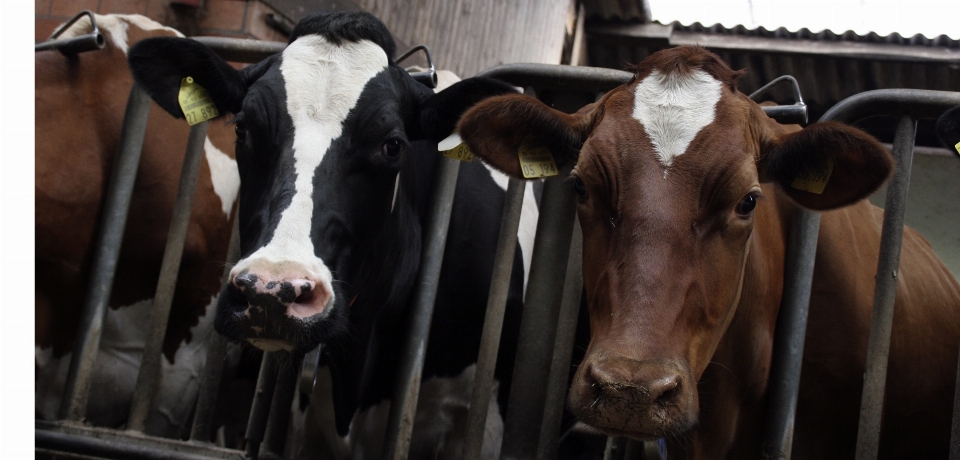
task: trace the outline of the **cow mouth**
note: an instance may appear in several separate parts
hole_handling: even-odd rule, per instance
[[[342,308],[335,305],[341,301],[338,297],[323,312],[304,317],[287,316],[283,309],[252,305],[245,296],[231,285],[226,285],[218,301],[216,318],[214,324],[218,333],[231,340],[239,342],[246,342],[266,352],[283,351],[298,353],[309,351],[321,343],[339,335],[339,331],[345,330]]]
[[[612,407],[606,401],[599,401],[591,408],[586,408],[577,415],[578,420],[603,433],[610,436],[624,436],[641,441],[650,441],[667,437],[675,437],[692,430],[696,427],[696,422],[674,408],[653,404],[642,407],[625,408],[620,406]]]

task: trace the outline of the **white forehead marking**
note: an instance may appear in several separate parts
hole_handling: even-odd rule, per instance
[[[349,112],[356,104],[367,82],[388,66],[387,56],[381,47],[370,41],[347,42],[337,45],[318,35],[308,35],[297,39],[284,50],[280,68],[285,84],[287,110],[293,122],[293,157],[295,174],[295,192],[288,207],[283,211],[270,242],[239,263],[232,271],[238,273],[258,260],[279,263],[298,262],[313,275],[326,283],[331,279],[330,271],[316,255],[310,238],[314,205],[313,198],[313,181],[315,172],[332,142],[342,135],[342,124]]]
[[[678,74],[664,75],[655,70],[636,86],[634,108],[632,116],[642,124],[656,151],[663,165],[668,168],[674,159],[684,153],[697,134],[715,119],[715,107],[721,96],[721,83],[703,70],[698,69],[683,75]]]

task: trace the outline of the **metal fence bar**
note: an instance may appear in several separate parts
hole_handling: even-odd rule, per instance
[[[560,167],[560,174],[545,180],[541,202],[541,211],[536,233],[524,310],[521,321],[517,350],[505,423],[500,459],[527,459],[536,457],[539,442],[539,430],[543,422],[543,412],[560,307],[573,227],[575,200],[573,190],[564,180],[574,165],[568,164]]]
[[[471,396],[463,455],[463,460],[476,460],[480,459],[488,411],[504,317],[518,238],[517,233],[519,226],[526,182],[520,179],[510,178],[505,195],[491,284],[488,299]]]
[[[52,458],[85,458],[126,460],[130,459],[145,460],[211,460],[226,459],[245,460],[240,452],[234,451],[235,456],[218,451],[214,454],[208,455],[201,453],[180,451],[170,445],[166,446],[142,445],[133,439],[119,441],[105,439],[95,436],[35,429],[35,445],[38,453],[47,453]],[[69,456],[61,455],[65,452],[70,452]]]
[[[93,367],[99,349],[104,316],[110,297],[136,176],[139,165],[150,107],[150,97],[134,82],[128,99],[119,141],[119,147],[105,199],[101,222],[101,229],[97,240],[89,290],[79,324],[77,337],[73,348],[74,354],[70,364],[59,416],[67,420],[80,421],[85,417]]]
[[[190,439],[194,441],[210,442],[209,437],[213,428],[213,419],[227,348],[227,339],[221,335],[217,333],[211,335],[208,343],[207,356],[202,375],[196,406],[193,425],[191,431]],[[226,258],[226,262],[221,279],[221,285],[225,284],[229,278],[229,273],[240,256],[239,219],[235,214]],[[215,314],[214,310],[206,314]]]
[[[192,207],[204,153],[203,148],[209,122],[204,122],[191,127],[169,230],[152,308],[150,322],[126,429],[142,432],[156,393],[160,377],[163,344],[173,300],[181,260],[188,230]]]
[[[582,230],[575,214],[572,234],[560,308],[553,355],[551,363],[542,426],[540,430],[540,438],[536,459],[551,459],[557,457],[561,432],[562,417],[569,386],[569,376],[583,289],[582,262]]]
[[[246,455],[249,459],[256,460],[259,455],[260,447],[263,441],[277,379],[276,374],[278,359],[277,352],[264,352],[262,359],[256,387],[247,426],[246,435],[247,442]]]
[[[796,411],[807,321],[821,214],[797,208],[792,218],[786,256],[783,298],[777,321],[769,381],[768,408],[765,415],[766,425],[763,441],[761,459],[789,459],[792,446],[794,422]]]
[[[439,162],[434,188],[434,195],[429,213],[423,248],[422,262],[413,294],[413,311],[411,316],[410,331],[401,361],[397,388],[391,405],[382,458],[400,460],[407,459],[418,399],[421,377],[441,268],[460,164],[458,160],[442,157]]]
[[[904,225],[904,218],[912,166],[913,148],[916,131],[916,119],[908,114],[900,119],[894,140],[893,156],[896,163],[896,169],[887,191],[880,245],[880,255],[877,269],[872,318],[868,346],[857,441],[856,458],[862,460],[877,458],[878,452],[890,340],[892,331],[897,281]]]
[[[292,405],[296,393],[301,359],[297,359],[289,366],[281,366],[277,373],[276,387],[274,391],[267,422],[263,445],[261,449],[261,455],[268,455],[283,456]]]

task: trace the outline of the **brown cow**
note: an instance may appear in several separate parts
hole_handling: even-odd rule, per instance
[[[37,414],[44,418],[55,418],[69,359],[72,347],[87,288],[105,191],[116,154],[124,110],[133,80],[126,64],[126,52],[130,44],[147,37],[183,35],[144,17],[133,15],[96,15],[96,20],[107,41],[104,49],[67,57],[56,51],[37,52],[35,59],[36,85],[36,282]],[[151,113],[134,192],[93,384],[87,418],[97,425],[118,426],[125,421],[136,376],[183,161],[189,126],[154,108]],[[210,125],[197,191],[164,348],[163,379],[157,412],[148,420],[148,433],[177,436],[189,416],[205,357],[204,339],[212,330],[212,314],[204,314],[219,289],[239,180],[233,153],[234,128],[219,120]],[[84,18],[65,32],[66,37],[90,33],[90,21]]]
[[[578,211],[584,239],[583,270],[590,311],[591,342],[569,393],[569,406],[580,420],[609,434],[641,439],[666,438],[671,458],[759,458],[774,329],[782,296],[785,253],[789,222],[798,205],[823,211],[812,293],[793,448],[794,458],[849,458],[853,457],[883,211],[863,200],[891,174],[892,159],[875,140],[857,130],[837,123],[820,123],[794,133],[765,116],[759,107],[736,89],[740,75],[701,47],[681,47],[658,52],[636,67],[636,77],[573,115],[562,114],[531,98],[519,95],[501,96],[481,103],[462,117],[458,130],[473,151],[511,176],[522,177],[516,153],[521,144],[548,146],[558,160],[576,162],[570,181],[579,198]],[[960,330],[960,286],[919,233],[906,228],[899,274],[881,450],[882,458],[946,458]],[[794,180],[816,176],[827,183],[817,194],[812,180]]]

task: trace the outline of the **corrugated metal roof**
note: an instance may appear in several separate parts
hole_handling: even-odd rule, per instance
[[[921,34],[908,37],[904,37],[897,33],[882,36],[874,32],[862,35],[850,30],[840,33],[829,30],[814,32],[806,28],[792,32],[783,27],[771,30],[761,27],[754,29],[749,29],[742,25],[729,28],[719,24],[706,26],[698,22],[688,25],[684,25],[678,22],[672,22],[673,31],[696,32],[707,33],[719,35],[729,35],[800,40],[866,43],[934,47],[941,47],[955,49],[960,49],[960,40],[955,40],[946,35],[929,38]]]

